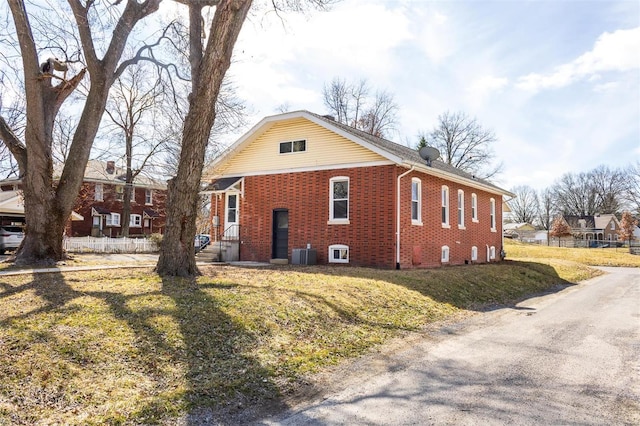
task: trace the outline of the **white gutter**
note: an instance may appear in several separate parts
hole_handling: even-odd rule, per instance
[[[396,217],[396,269],[400,269],[400,203],[401,199],[400,194],[400,182],[401,178],[407,175],[412,172],[416,168],[412,165],[411,168],[397,177],[397,201],[396,208],[397,212]]]

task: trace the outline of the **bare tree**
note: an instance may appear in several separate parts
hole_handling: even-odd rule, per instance
[[[134,181],[152,158],[162,150],[164,141],[146,136],[153,133],[148,129],[144,130],[140,129],[145,125],[144,120],[153,113],[155,109],[159,109],[163,96],[162,83],[159,76],[153,77],[147,68],[140,63],[129,67],[115,82],[112,89],[112,94],[105,111],[109,119],[123,136],[125,151],[124,155],[125,167],[121,235],[127,237],[129,234],[132,194],[134,194]],[[134,169],[134,156],[138,157],[136,163]]]
[[[193,241],[195,237],[200,184],[206,149],[217,112],[215,107],[225,74],[230,64],[234,45],[251,4],[251,0],[220,0],[215,6],[215,13],[211,22],[206,47],[202,44],[203,23],[202,14],[203,2],[188,2],[189,12],[189,62],[191,66],[191,75],[192,89],[189,98],[189,108],[185,118],[182,134],[182,146],[176,176],[169,181],[168,187],[166,232],[163,239],[156,271],[162,275],[177,276],[191,276],[197,274]],[[281,6],[296,9],[301,7],[305,2],[301,0],[286,0],[281,3],[276,0],[272,4],[277,8]],[[321,7],[326,2],[314,0],[307,3]]]
[[[512,213],[514,221],[518,223],[528,223],[533,224],[539,215],[540,206],[536,191],[529,186],[525,185],[521,186],[517,186],[511,189],[511,192],[517,196],[508,203]]]
[[[605,214],[614,214],[619,213],[624,202],[625,191],[627,187],[628,178],[622,169],[611,169],[604,165],[600,165],[588,173],[590,182],[596,193],[598,198],[597,203],[597,207],[598,213]]]
[[[336,77],[329,84],[325,84],[323,88],[323,99],[325,106],[338,122],[351,126],[378,137],[387,137],[394,131],[397,124],[397,117],[398,107],[392,94],[383,90],[376,91],[375,95],[371,99],[369,86],[366,78],[354,83],[348,83],[343,79]]]
[[[566,215],[574,215],[578,216],[591,215],[598,213],[598,195],[590,180],[589,174],[584,172],[579,174],[569,173],[564,174],[551,188],[554,195],[554,203],[559,211]]]
[[[91,148],[100,124],[111,86],[129,64],[139,59],[120,62],[131,32],[140,21],[158,10],[160,0],[148,0],[141,2],[130,0],[116,8],[109,8],[110,5],[92,1],[68,0],[75,25],[68,21],[52,26],[57,31],[52,31],[34,17],[23,0],[8,0],[21,58],[27,118],[23,142],[4,119],[0,116],[0,138],[12,153],[20,168],[27,226],[23,242],[16,254],[16,264],[48,264],[64,258],[62,239],[64,228],[80,189]],[[54,124],[61,106],[79,85],[88,72],[91,83],[60,179],[54,183],[52,149]],[[40,46],[55,47],[61,54],[64,70],[49,59],[41,64],[39,56]],[[86,65],[77,70],[67,63],[79,60],[80,55]],[[93,25],[99,17],[103,19],[97,32]],[[65,36],[70,42],[79,41],[79,47],[67,45]],[[31,29],[33,22],[40,27],[36,33]],[[96,10],[104,6],[110,9]],[[52,9],[51,14],[55,15],[57,11]],[[56,70],[65,72],[62,76]]]
[[[555,213],[554,208],[554,199],[553,194],[551,190],[547,188],[541,191],[538,196],[539,202],[539,214],[537,220],[537,225],[542,227],[543,229],[547,230],[547,244],[549,244],[549,231],[551,228],[552,219]]]
[[[446,112],[438,117],[438,123],[430,133],[424,136],[428,145],[436,148],[440,151],[443,161],[455,167],[482,178],[488,179],[497,176],[502,170],[503,164],[494,165],[495,157],[492,146],[497,140],[493,131],[483,128],[475,118],[471,118],[462,112],[451,113]]]
[[[631,210],[635,212],[636,215],[640,215],[640,160],[635,163],[628,166],[625,172],[626,176],[625,195],[625,199]]]

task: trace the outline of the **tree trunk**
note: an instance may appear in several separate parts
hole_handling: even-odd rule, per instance
[[[148,0],[143,3],[127,2],[122,14],[114,28],[111,40],[102,61],[97,58],[89,24],[90,20],[91,1],[85,6],[79,1],[68,1],[74,16],[87,67],[69,80],[52,87],[51,77],[40,72],[38,55],[26,7],[23,0],[8,0],[15,26],[23,65],[26,106],[25,144],[21,143],[12,132],[7,131],[4,120],[0,120],[0,137],[18,161],[23,182],[26,227],[25,238],[16,254],[15,264],[51,264],[64,258],[63,239],[64,230],[83,181],[84,172],[106,103],[110,87],[126,65],[118,66],[130,33],[138,22],[158,9],[160,0]],[[79,85],[88,69],[91,77],[91,84],[85,103],[62,174],[57,182],[53,181],[52,135],[55,118],[62,104]]]
[[[195,263],[195,255],[194,244],[199,193],[206,148],[215,118],[215,105],[225,73],[229,67],[233,49],[252,0],[222,0],[217,6],[211,27],[207,46],[199,64],[192,64],[192,69],[197,69],[197,79],[192,82],[193,90],[190,97],[190,104],[183,130],[182,147],[176,176],[169,182],[166,209],[167,220],[156,271],[161,275],[174,276],[193,276],[199,273]],[[190,20],[202,18],[198,15],[191,13]],[[191,55],[191,59],[197,61],[199,55]]]

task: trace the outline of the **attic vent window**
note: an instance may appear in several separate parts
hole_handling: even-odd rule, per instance
[[[292,153],[297,152],[302,152],[306,151],[306,140],[294,140],[296,141],[280,142],[280,154]]]

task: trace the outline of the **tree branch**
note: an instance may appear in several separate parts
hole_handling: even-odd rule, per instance
[[[21,177],[26,171],[27,158],[26,151],[26,147],[18,138],[6,122],[3,117],[0,116],[0,138],[7,147],[16,160],[19,167]]]

